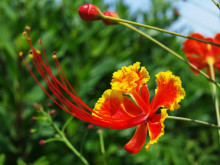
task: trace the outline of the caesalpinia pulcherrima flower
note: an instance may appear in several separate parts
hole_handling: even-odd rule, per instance
[[[151,101],[150,100],[148,88],[146,83],[150,79],[149,74],[145,67],[140,67],[139,61],[128,67],[125,66],[113,73],[113,78],[111,84],[111,89],[106,90],[95,105],[94,109],[92,109],[83,102],[76,93],[68,81],[60,65],[55,53],[53,55],[58,72],[60,76],[57,79],[53,74],[47,59],[41,39],[40,42],[43,54],[38,50],[33,47],[29,33],[30,28],[27,26],[27,32],[24,33],[31,48],[30,54],[29,56],[38,72],[45,82],[48,88],[47,90],[42,86],[28,65],[22,53],[19,54],[24,61],[29,71],[35,80],[43,90],[58,106],[72,115],[86,122],[107,128],[118,129],[123,129],[137,126],[136,132],[131,140],[124,147],[129,153],[137,153],[141,149],[145,142],[148,129],[149,132],[150,140],[146,147],[147,151],[149,149],[150,145],[157,142],[160,137],[164,134],[164,121],[167,116],[167,110],[172,110],[179,108],[179,103],[185,96],[185,92],[181,85],[181,81],[179,77],[174,76],[170,71],[157,73],[156,77],[157,87],[155,91],[155,95]]]
[[[189,62],[195,66],[199,69],[207,68],[207,72],[210,76],[210,65],[213,65],[220,73],[220,47],[215,46],[210,44],[197,41],[189,39],[187,39],[183,44],[183,51],[185,52],[187,59],[188,57]],[[197,33],[193,33],[189,36],[196,38],[213,42],[220,44],[220,33],[217,33],[214,38],[206,38],[201,34]],[[192,69],[196,75],[197,73],[198,75],[198,71]]]

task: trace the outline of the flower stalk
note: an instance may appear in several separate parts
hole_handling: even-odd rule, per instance
[[[101,152],[103,157],[104,163],[106,165],[107,165],[106,159],[105,156],[105,148],[104,144],[103,131],[104,130],[100,129],[99,128],[98,133],[100,141]]]
[[[196,67],[192,64],[190,63],[179,54],[175,52],[171,49],[166,46],[157,40],[140,30],[131,25],[130,25],[126,23],[119,22],[119,24],[123,25],[133,30],[134,31],[135,31],[143,36],[148,39],[152,41],[158,45],[162,48],[164,49],[179,59],[184,62],[191,67],[197,71],[202,75],[205,77],[215,85],[219,87],[220,87],[220,84],[215,81],[215,79],[211,78],[204,72]]]
[[[215,107],[216,115],[217,119],[217,123],[219,127],[220,125],[220,119],[219,108],[219,104],[217,94],[217,90],[215,85],[213,84],[212,83],[213,92],[213,96]],[[213,62],[209,62],[209,66],[211,74],[211,77],[214,81],[215,79],[214,63]],[[218,130],[219,138],[219,143],[220,141],[220,130]]]

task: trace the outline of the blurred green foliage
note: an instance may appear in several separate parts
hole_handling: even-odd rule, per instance
[[[54,132],[51,128],[45,129],[46,125],[31,120],[32,116],[37,114],[31,103],[36,102],[41,104],[47,109],[55,108],[57,111],[55,117],[57,124],[61,125],[68,119],[69,115],[52,104],[51,108],[46,105],[51,102],[34,81],[18,56],[18,51],[24,51],[26,55],[29,48],[22,34],[26,25],[32,26],[31,34],[35,46],[39,48],[38,39],[42,38],[49,60],[54,50],[55,50],[65,73],[75,90],[89,106],[93,107],[96,100],[100,97],[104,90],[110,88],[111,77],[113,72],[123,66],[139,61],[148,69],[151,79],[148,84],[152,98],[156,85],[154,75],[161,71],[171,70],[176,75],[181,77],[187,96],[181,104],[181,109],[169,114],[207,121],[213,123],[217,123],[208,81],[201,76],[196,77],[186,65],[156,45],[132,31],[121,26],[105,26],[101,21],[85,22],[80,19],[77,12],[78,7],[86,3],[92,3],[96,5],[103,11],[111,7],[100,0],[75,1],[71,0],[0,0],[0,6],[0,101],[0,120],[2,124],[0,128],[0,164],[9,165],[13,164],[24,165],[28,164],[39,165],[81,164],[80,160],[65,146],[60,143],[49,143],[42,147],[38,145],[38,140],[53,137]],[[123,145],[127,143],[133,135],[134,128],[123,130],[115,130],[103,129],[106,149],[106,157],[108,164],[150,164],[164,165],[177,164],[199,164],[203,165],[219,163],[219,147],[217,131],[214,129],[193,124],[176,121],[166,120],[166,134],[147,152],[144,148],[138,154],[132,155],[123,150]],[[123,18],[135,21],[139,18],[143,19],[143,23],[162,28],[167,28],[178,18],[173,15],[172,1],[160,0],[151,0],[151,6],[148,11],[137,11],[131,15],[128,7],[120,0],[116,3],[116,12]],[[98,127],[91,130],[87,130],[87,123],[74,119],[67,129],[66,135],[78,150],[83,145],[83,155],[92,164],[103,164],[97,131]],[[150,35],[174,50],[182,54],[181,49],[181,42],[175,37],[146,29],[142,29]],[[32,135],[28,131],[34,127],[39,131]],[[87,131],[88,135],[82,145],[82,138]]]

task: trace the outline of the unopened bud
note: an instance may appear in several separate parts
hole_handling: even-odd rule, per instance
[[[56,110],[54,109],[50,110],[49,113],[50,115],[54,115],[56,112]]]
[[[36,116],[32,116],[32,120],[36,120]]]
[[[40,140],[39,143],[40,146],[44,146],[46,142],[44,141],[46,140]]]
[[[103,130],[102,129],[98,129],[98,131],[97,132],[102,134],[103,132]]]
[[[94,125],[93,124],[89,124],[87,128],[90,129],[94,129]]]
[[[36,129],[30,129],[29,133],[30,131],[30,134],[32,134],[36,132]]]
[[[180,14],[178,10],[176,8],[174,11],[174,16],[176,17],[180,16]]]
[[[105,11],[103,14],[106,16],[117,18],[119,18],[118,14],[116,12],[112,11]],[[113,25],[117,24],[117,22],[109,20],[103,20],[103,22],[107,25]]]
[[[80,6],[78,10],[78,12],[81,18],[85,21],[93,21],[101,19],[102,15],[103,15],[101,11],[100,12],[99,8],[94,5],[90,4],[86,4],[81,6]]]
[[[38,110],[42,108],[42,105],[37,103],[33,103],[33,106],[35,110]]]

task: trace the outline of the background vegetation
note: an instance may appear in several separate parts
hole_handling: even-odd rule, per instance
[[[70,116],[54,105],[48,106],[51,102],[35,82],[18,56],[18,51],[24,51],[26,55],[29,49],[27,43],[22,35],[25,26],[28,25],[32,27],[31,35],[35,46],[39,47],[37,40],[41,37],[49,58],[55,50],[66,75],[74,88],[83,100],[92,108],[104,90],[110,88],[111,77],[113,72],[123,66],[139,61],[148,69],[151,79],[148,84],[152,98],[156,84],[154,75],[161,71],[171,70],[176,75],[181,77],[187,96],[181,104],[181,109],[168,114],[207,121],[212,123],[216,123],[215,113],[209,85],[206,79],[201,76],[196,77],[187,65],[183,63],[156,45],[132,31],[121,26],[106,26],[100,21],[86,23],[79,18],[77,8],[85,3],[92,3],[96,5],[103,11],[107,10],[110,6],[99,0],[84,1],[64,0],[0,0],[0,7],[0,119],[1,123],[0,132],[0,164],[10,165],[15,164],[22,165],[29,164],[40,165],[81,164],[80,160],[62,143],[50,143],[40,147],[37,141],[54,136],[54,130],[47,127],[44,121],[38,122],[31,120],[32,116],[37,115],[32,104],[37,103],[42,104],[45,110],[57,109],[54,118],[58,125],[62,125]],[[199,164],[203,165],[219,163],[219,147],[217,130],[207,127],[178,121],[166,120],[165,135],[147,152],[144,148],[137,154],[133,155],[128,153],[123,149],[123,145],[127,143],[133,135],[134,128],[123,130],[115,130],[103,129],[106,151],[106,157],[108,164],[118,165],[123,164],[155,164],[159,165],[182,164]],[[179,17],[173,14],[174,9],[172,2],[164,0],[151,0],[151,7],[149,11],[137,11],[131,15],[128,8],[123,1],[119,0],[116,6],[117,13],[123,18],[135,21],[139,18],[144,23],[162,28],[167,28]],[[82,145],[84,157],[92,164],[103,164],[100,148],[99,137],[97,131],[99,127],[95,126],[91,131],[87,129],[88,124],[75,118],[67,128],[66,135],[79,151]],[[150,30],[142,29],[166,45],[184,56],[181,50],[181,43],[176,37]],[[30,134],[29,130],[34,128],[39,130],[34,134]],[[84,142],[81,138],[87,134]],[[52,60],[50,60],[51,65],[55,67]]]

